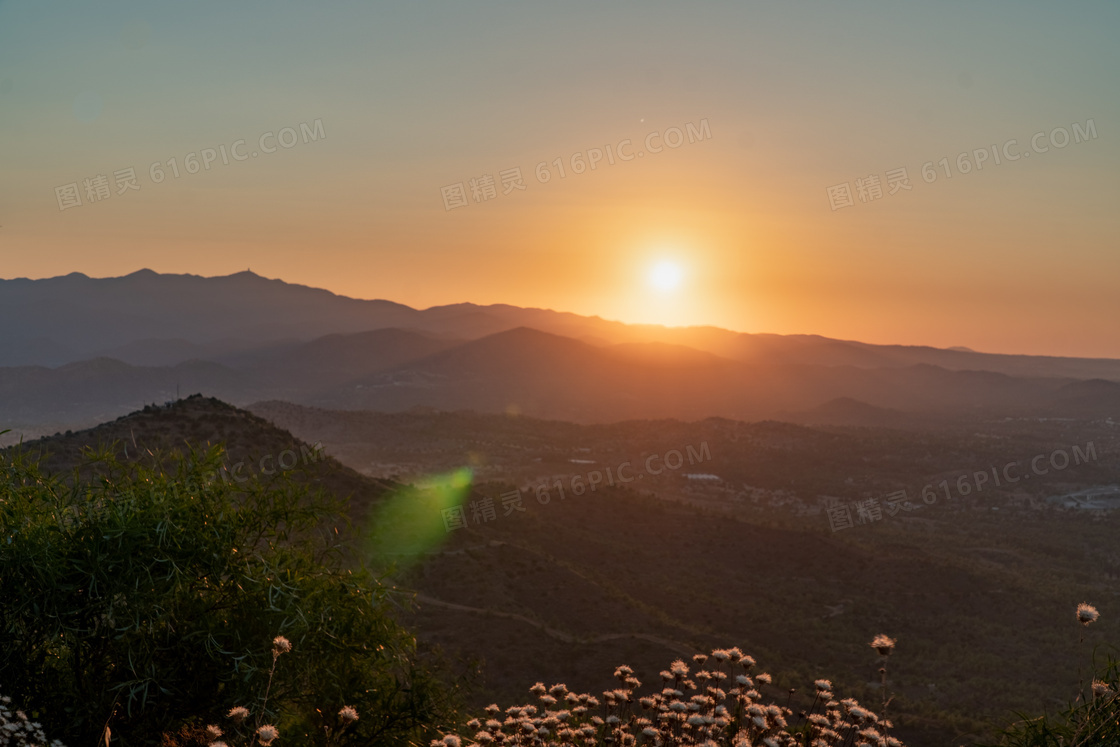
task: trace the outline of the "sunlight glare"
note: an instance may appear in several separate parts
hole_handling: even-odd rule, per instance
[[[672,291],[678,288],[683,278],[683,270],[678,264],[670,261],[661,261],[654,266],[651,271],[649,277],[649,281],[652,287],[660,291]]]

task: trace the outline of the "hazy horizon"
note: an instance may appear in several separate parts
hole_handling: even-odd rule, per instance
[[[785,336],[818,336],[845,342],[855,342],[879,345],[917,347],[932,347],[949,350],[966,350],[971,352],[1010,355],[1051,355],[1046,353],[1030,353],[1015,351],[1001,351],[981,349],[965,345],[929,345],[905,340],[872,342],[868,340],[838,337],[829,337],[813,331],[775,333],[764,330],[744,330],[712,324],[686,324],[678,325],[628,321],[595,314],[585,314],[567,309],[551,308],[540,306],[527,306],[521,308],[551,311],[562,314],[569,313],[582,317],[620,323],[630,326],[645,326],[681,330],[709,328],[721,329],[737,333],[753,335],[778,334]],[[365,298],[351,296],[326,288],[320,288],[340,297],[358,300],[387,301],[404,305],[419,311],[461,305],[474,305],[478,307],[512,305],[503,303],[483,304],[468,300],[453,300],[429,306],[411,306],[391,297]],[[144,267],[120,275],[95,277],[76,271],[62,275],[51,275],[40,277],[0,277],[0,281],[15,280],[50,280],[72,274],[84,275],[94,280],[115,279],[142,272],[151,268]],[[224,275],[202,275],[186,272],[182,273],[157,273],[163,275],[178,275],[186,277],[215,278],[228,277],[239,273],[235,272]],[[246,271],[268,280],[278,280],[287,284],[315,288],[304,283],[292,281],[284,278],[269,278],[246,267]],[[1083,355],[1053,356],[1058,357],[1108,359],[1120,359],[1120,353],[1113,355]]]

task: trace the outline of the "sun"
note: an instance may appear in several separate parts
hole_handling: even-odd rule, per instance
[[[680,285],[684,276],[683,270],[679,264],[668,260],[659,262],[653,266],[649,274],[649,283],[655,289],[664,292],[675,291]]]

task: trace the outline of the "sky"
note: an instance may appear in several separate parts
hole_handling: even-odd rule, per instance
[[[385,298],[419,308],[461,302],[550,308],[635,323],[718,326],[746,332],[808,333],[867,342],[958,346],[993,352],[1120,357],[1120,4],[1019,2],[488,2],[175,3],[0,0],[0,277],[120,276],[140,269],[211,276],[246,270],[359,298]]]

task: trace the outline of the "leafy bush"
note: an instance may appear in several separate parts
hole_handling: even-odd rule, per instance
[[[415,740],[436,723],[449,723],[454,717],[455,689],[441,685],[432,667],[421,660],[415,640],[386,614],[393,591],[345,559],[334,538],[341,506],[284,478],[230,485],[210,479],[220,465],[220,450],[154,458],[147,463],[122,463],[109,453],[87,453],[85,462],[64,479],[43,474],[37,462],[19,452],[0,459],[0,684],[54,735],[71,744],[97,744],[109,726],[115,745],[157,744],[166,731],[218,722],[234,705],[263,709],[263,694],[274,659],[268,642],[282,634],[294,647],[273,681],[265,715],[288,735],[323,735],[342,706],[351,704],[362,716],[347,735],[358,743],[397,744]]]

